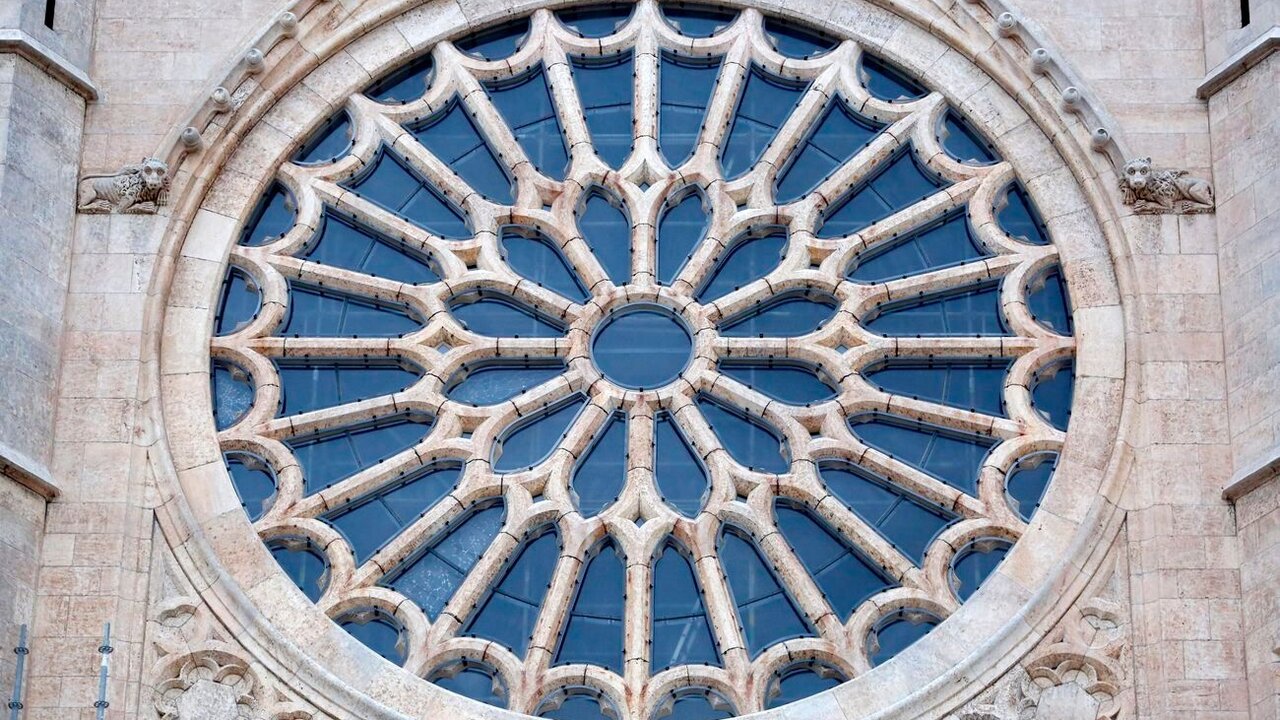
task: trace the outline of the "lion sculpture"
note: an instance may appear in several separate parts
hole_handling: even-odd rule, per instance
[[[78,207],[79,212],[91,214],[121,213],[126,214],[154,214],[160,206],[166,205],[170,183],[167,164],[157,158],[148,158],[139,164],[126,166],[114,173],[107,174],[85,175],[80,181],[82,188],[88,188]]]
[[[1151,157],[1134,159],[1125,164],[1119,183],[1124,204],[1132,206],[1136,212],[1143,214],[1169,213],[1178,214],[1189,214],[1211,212],[1214,208],[1213,190],[1206,180],[1188,176],[1187,171],[1153,170]]]

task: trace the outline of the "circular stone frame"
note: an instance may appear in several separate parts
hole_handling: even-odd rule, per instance
[[[179,175],[147,316],[156,331],[145,353],[153,369],[146,408],[155,437],[146,439],[148,461],[162,493],[157,514],[166,537],[198,592],[259,663],[323,712],[338,718],[480,717],[514,718],[519,715],[468,701],[387,665],[306,600],[281,573],[246,519],[229,480],[209,408],[209,338],[229,251],[280,163],[353,92],[428,46],[518,13],[564,3],[468,4],[412,0],[376,0],[353,12],[336,3],[316,9],[309,0],[297,39],[282,39],[267,51],[267,70],[251,81],[248,96]],[[931,3],[853,0],[819,22],[805,11],[830,11],[820,3],[754,3],[762,9],[853,39],[929,83],[985,127],[1003,157],[1018,168],[1054,239],[1074,304],[1077,379],[1074,418],[1053,482],[1028,530],[974,598],[900,656],[827,692],[761,715],[771,717],[937,717],[953,709],[1001,675],[1051,628],[1091,577],[1123,518],[1116,506],[1127,467],[1126,323],[1122,287],[1130,253],[1117,227],[1103,160],[1088,153],[1088,129],[1044,97],[1047,91],[1024,66],[991,56],[992,29],[940,23]],[[983,473],[1004,473],[1022,455],[1041,448],[1008,442],[987,459]],[[1014,365],[1009,382],[1026,386],[1042,357]],[[266,449],[284,482],[298,482],[298,468]],[[274,321],[282,311],[268,282],[261,321]],[[652,687],[646,709],[682,686]],[[299,534],[324,541],[322,528],[299,527]],[[384,608],[389,599],[370,589],[368,604]],[[512,689],[535,699],[547,688]],[[259,405],[279,389],[260,388]],[[974,196],[975,215],[988,199]]]

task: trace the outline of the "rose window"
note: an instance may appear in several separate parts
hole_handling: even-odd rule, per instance
[[[1052,476],[1071,411],[1074,348],[1069,301],[1053,244],[1026,186],[979,125],[935,87],[852,42],[750,10],[646,2],[537,13],[435,46],[352,97],[277,170],[232,252],[212,338],[213,410],[229,475],[260,538],[301,592],[372,652],[430,682],[480,701],[548,718],[715,718],[775,707],[835,686],[892,659],[974,596],[1026,529]]]

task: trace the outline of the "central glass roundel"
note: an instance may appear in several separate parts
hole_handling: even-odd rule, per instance
[[[1071,310],[1051,238],[1016,170],[965,114],[919,79],[856,44],[749,9],[646,1],[540,11],[449,43],[379,78],[300,146],[243,226],[216,314],[210,372],[213,417],[231,479],[270,554],[309,599],[373,651],[458,694],[545,718],[722,718],[776,707],[836,685],[882,663],[927,634],[983,585],[1033,517],[1055,468],[1072,406]]]
[[[605,377],[617,384],[630,389],[651,389],[670,383],[687,367],[692,356],[692,338],[685,326],[675,315],[665,309],[654,306],[641,306],[622,310],[607,318],[597,332],[592,342],[591,353],[595,364]]]

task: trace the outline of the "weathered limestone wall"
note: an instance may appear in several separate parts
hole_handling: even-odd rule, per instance
[[[1280,716],[1280,480],[1273,478],[1270,482],[1239,499],[1236,504],[1242,554],[1241,575],[1244,598],[1243,629],[1245,637],[1252,720],[1277,720]]]
[[[11,650],[18,642],[20,634],[19,626],[31,623],[37,598],[36,590],[45,515],[45,499],[8,476],[0,474],[0,550],[0,686],[6,694],[11,690],[16,656]]]

